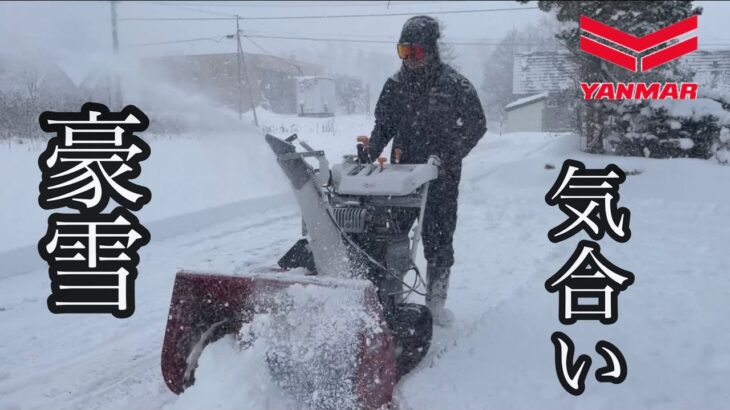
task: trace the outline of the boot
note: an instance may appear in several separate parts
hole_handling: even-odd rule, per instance
[[[429,264],[427,267],[427,287],[426,304],[432,314],[434,324],[443,327],[450,327],[454,320],[454,316],[452,312],[444,306],[447,296],[450,267],[439,267]]]

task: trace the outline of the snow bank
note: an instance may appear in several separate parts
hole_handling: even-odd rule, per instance
[[[151,146],[151,157],[142,163],[142,172],[135,182],[149,188],[152,193],[152,201],[137,214],[143,224],[158,220],[244,200],[288,193],[290,189],[269,147],[264,140],[264,132],[249,125],[250,118],[245,116],[242,121],[236,120],[238,131],[222,131],[209,131],[179,135],[173,137],[157,135],[147,132],[139,133]],[[37,202],[38,191],[41,175],[37,163],[38,157],[46,147],[45,143],[0,145],[0,203],[2,207],[0,214],[0,252],[35,244],[45,234],[49,212],[40,208]],[[320,119],[278,115],[262,110],[258,110],[262,128],[275,135],[284,138],[295,132],[316,149],[324,149],[331,163],[345,154],[355,153],[355,135],[369,134],[372,124],[365,116],[347,116]]]
[[[168,138],[142,134],[151,146],[151,157],[142,163],[142,174],[134,181],[152,190],[152,201],[137,213],[142,223],[242,200],[287,192],[289,187],[279,177],[277,164],[262,135],[249,127],[242,127],[240,134],[190,135]],[[35,146],[13,146],[0,148],[0,173],[4,189],[0,191],[0,201],[3,205],[3,211],[0,215],[0,224],[3,228],[3,233],[0,237],[0,251],[35,243],[45,234],[47,217],[51,212],[40,208],[37,201],[38,191],[41,176],[37,164],[38,157],[45,147]]]

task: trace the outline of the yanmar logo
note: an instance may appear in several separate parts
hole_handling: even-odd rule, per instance
[[[641,57],[640,53],[679,38],[698,28],[698,16],[693,16],[641,37],[637,37],[585,16],[581,16],[580,25],[581,31],[580,50],[634,72],[645,72],[674,60],[698,49],[698,39],[696,35],[682,39],[675,43]],[[698,83],[675,83],[648,83],[580,83],[586,100],[599,99],[696,99]],[[607,41],[612,45],[603,44],[585,35],[588,34]],[[619,47],[631,52],[622,51]]]
[[[678,58],[698,49],[698,39],[696,35],[645,56],[631,55],[611,46],[605,45],[589,38],[582,34],[580,38],[580,49],[590,54],[635,72],[640,71],[644,72]],[[698,28],[698,18],[696,15],[642,37],[637,37],[587,17],[581,15],[580,26],[583,33],[589,33],[632,51],[638,53],[663,44]]]

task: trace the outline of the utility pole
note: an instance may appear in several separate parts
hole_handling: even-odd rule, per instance
[[[119,50],[117,27],[117,11],[116,6],[118,1],[113,0],[110,2],[111,10],[111,18],[112,36],[113,50],[115,57],[118,57],[118,48]],[[118,74],[114,74],[113,94],[113,98],[110,98],[110,107],[112,104],[121,110],[122,100]]]
[[[242,49],[240,34],[241,34],[239,24],[240,16],[236,15],[236,30],[237,52],[238,83],[239,96],[238,103],[239,120],[242,116],[242,95],[241,72],[242,63],[245,71],[246,81],[250,98],[251,107],[255,124],[258,128],[258,123],[253,92],[249,75],[245,65],[245,61]]]
[[[237,14],[236,19],[236,32],[237,54],[237,76],[238,98],[238,113],[239,121],[242,117],[242,95],[241,72],[241,53],[240,38],[239,19]]]

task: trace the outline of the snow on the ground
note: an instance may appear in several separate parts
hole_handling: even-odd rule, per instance
[[[137,215],[143,223],[201,210],[242,200],[289,192],[288,182],[282,178],[270,149],[263,139],[264,132],[249,125],[251,119],[247,117],[240,123],[240,130],[229,130],[222,132],[196,132],[174,137],[141,133],[151,147],[151,157],[142,163],[142,174],[134,181],[152,190],[152,200]],[[2,179],[0,223],[0,252],[35,244],[46,232],[49,212],[38,207],[38,186],[41,176],[37,163],[39,155],[46,149],[46,143],[34,141],[26,144],[0,145],[0,175]],[[351,152],[356,135],[369,133],[372,122],[363,116],[347,116],[320,119],[278,115],[259,109],[259,120],[263,130],[285,139],[294,132],[318,149],[325,149],[330,158],[335,159]]]
[[[730,259],[730,207],[729,168],[710,161],[687,159],[666,160],[586,155],[579,151],[577,138],[567,135],[523,133],[486,136],[465,163],[455,244],[457,262],[453,269],[449,306],[458,318],[452,330],[437,328],[432,347],[424,362],[396,387],[400,410],[456,409],[557,408],[603,409],[607,408],[722,409],[730,402],[730,329],[727,324]],[[160,352],[174,275],[178,268],[240,272],[274,263],[300,235],[299,211],[293,202],[166,239],[154,240],[141,250],[135,315],[123,320],[97,315],[51,315],[45,307],[50,285],[45,270],[0,277],[0,359],[0,409],[158,409],[184,402],[166,389],[160,373]],[[594,322],[563,326],[558,321],[558,296],[547,292],[543,282],[565,263],[584,233],[556,245],[548,241],[546,232],[564,219],[561,211],[544,203],[544,196],[557,177],[563,159],[575,158],[594,168],[616,162],[624,171],[636,171],[621,187],[619,204],[631,210],[632,240],[621,245],[607,237],[600,241],[602,252],[612,263],[634,272],[637,281],[619,296],[619,321],[609,327]],[[141,183],[151,187],[154,199],[140,217],[142,221],[288,190],[260,135],[245,130],[241,135],[199,137],[176,142],[152,141],[152,157],[143,167]],[[37,241],[46,229],[43,213],[37,211],[37,152],[0,151],[3,178],[3,210],[12,209],[14,216],[1,213],[2,249]],[[368,134],[372,121],[365,118],[335,118],[333,133],[327,119],[303,119],[262,113],[260,122],[282,138],[294,131],[316,148],[324,148],[332,162],[351,150],[354,135]],[[577,354],[590,354],[594,359],[584,394],[577,398],[562,390],[555,373],[551,333],[559,329],[574,340]],[[593,347],[602,338],[621,348],[630,369],[626,381],[619,385],[597,383],[592,373],[603,364]],[[258,378],[262,369],[243,370],[246,357],[233,358],[223,345],[206,353],[200,372],[227,378]],[[229,403],[217,383],[207,382],[212,403],[236,404],[246,392],[230,392]],[[274,392],[269,403],[240,403],[240,409],[277,408]],[[20,198],[21,205],[6,202],[7,198]]]
[[[240,134],[188,135],[175,139],[153,136],[148,139],[151,150],[151,157],[142,163],[142,173],[136,181],[152,190],[152,201],[137,214],[141,221],[151,221],[241,200],[285,191],[287,186],[271,174],[268,164],[273,156],[267,151],[262,137],[249,127],[244,127]],[[47,227],[46,217],[52,212],[41,209],[38,204],[38,187],[41,175],[37,162],[39,154],[46,148],[44,143],[0,147],[0,170],[3,176],[3,189],[0,193],[3,211],[0,215],[0,223],[4,233],[0,239],[0,251],[17,248],[35,243],[44,235]]]
[[[596,156],[579,153],[575,138],[532,134],[511,134],[488,138],[466,164],[461,188],[462,198],[456,239],[457,261],[453,271],[453,289],[448,304],[460,318],[452,335],[438,335],[445,341],[438,358],[407,379],[398,390],[402,409],[570,408],[591,409],[618,408],[726,408],[730,397],[727,381],[730,374],[730,328],[724,325],[728,307],[730,252],[726,252],[730,237],[730,189],[722,183],[730,176],[730,169],[710,162],[690,159],[664,160]],[[558,322],[558,294],[548,294],[543,282],[565,263],[584,234],[554,245],[546,239],[546,232],[563,220],[562,212],[545,204],[544,196],[556,178],[564,158],[580,159],[589,167],[603,167],[612,161],[626,171],[640,171],[622,184],[620,205],[631,209],[631,240],[621,245],[608,238],[599,241],[603,255],[618,266],[633,271],[637,281],[619,296],[619,321],[607,327],[593,322],[564,326]],[[566,393],[557,382],[550,335],[558,329],[574,340],[577,354],[590,354],[594,360],[584,395],[576,398]],[[620,347],[628,363],[628,379],[621,385],[598,383],[592,373],[603,364],[593,347],[602,338]],[[557,169],[544,169],[549,162]]]

